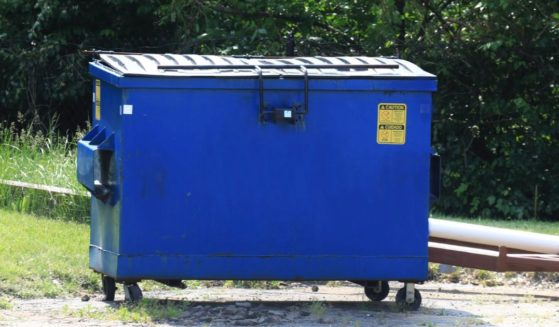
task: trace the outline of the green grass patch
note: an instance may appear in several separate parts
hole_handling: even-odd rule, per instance
[[[97,309],[89,305],[76,310],[70,310],[67,306],[63,308],[63,314],[81,318],[105,320],[115,320],[130,323],[138,323],[145,324],[181,317],[188,308],[189,303],[182,301],[154,300],[155,299],[145,299],[135,304],[121,304],[113,308],[101,309]]]
[[[228,288],[245,288],[252,289],[250,288],[267,289],[280,289],[280,281],[271,281],[249,280],[228,280],[223,282],[223,287]]]
[[[88,268],[89,227],[85,224],[48,219],[39,218],[24,214],[0,210],[0,238],[2,246],[0,248],[0,293],[22,298],[43,297],[55,297],[76,294],[82,291],[99,291],[99,277]]]
[[[54,131],[54,127],[48,127],[44,131],[31,128],[23,129],[16,129],[13,124],[8,126],[0,125],[0,179],[10,180],[68,188],[74,191],[83,193],[84,189],[78,182],[76,178],[76,163],[75,144],[83,133],[79,132],[73,136],[63,136]],[[87,221],[89,214],[89,201],[86,197],[72,196],[59,196],[40,191],[21,190],[12,186],[0,185],[0,207],[6,208],[20,212],[77,221]],[[51,125],[55,125],[56,119]]]
[[[82,293],[101,292],[100,285],[100,277],[90,269],[88,264],[89,228],[87,224],[40,217],[0,209],[0,295],[8,295],[21,298],[56,297],[74,295]],[[166,289],[170,288],[154,281],[144,281],[141,288],[146,291]],[[200,282],[192,281],[189,286]]]
[[[8,310],[12,309],[13,305],[11,303],[8,299],[2,298],[0,296],[0,310]]]
[[[473,218],[451,217],[444,216],[436,214],[433,214],[432,218],[442,219],[465,223],[477,224],[487,226],[519,230],[546,234],[559,235],[559,222],[555,222],[531,220],[499,220],[483,218]]]
[[[322,302],[317,301],[310,304],[308,310],[309,308],[309,311],[313,317],[319,320],[323,319],[326,313],[327,309],[326,305]]]

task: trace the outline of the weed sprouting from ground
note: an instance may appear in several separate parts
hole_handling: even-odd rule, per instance
[[[0,310],[8,310],[12,309],[13,306],[9,300],[4,298],[0,298]]]
[[[492,287],[497,285],[496,278],[496,273],[490,271],[484,270],[475,270],[474,274],[474,278],[476,278],[480,283],[481,284],[485,286]]]
[[[130,323],[150,324],[154,322],[177,318],[184,314],[188,310],[189,303],[182,301],[154,300],[150,299],[144,299],[138,303],[128,304],[130,303],[124,303],[112,308],[101,308],[97,309],[90,305],[74,310],[70,309],[66,306],[62,310],[64,314],[76,317],[103,320],[115,320]]]
[[[115,313],[118,320],[128,322],[150,322],[176,318],[180,316],[186,311],[189,304],[188,302],[183,302],[179,301],[173,302],[168,302],[165,300],[155,300],[145,299],[137,304],[123,305],[119,306]]]
[[[228,280],[223,283],[223,287],[228,288],[249,288],[272,289],[280,289],[280,281],[269,281],[247,280]]]
[[[313,317],[314,317],[318,320],[319,320],[323,319],[326,313],[327,308],[325,304],[322,302],[313,302],[313,303],[309,305],[309,311]]]

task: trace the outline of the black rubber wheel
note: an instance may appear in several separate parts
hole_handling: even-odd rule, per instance
[[[387,281],[381,281],[381,289],[377,292],[376,288],[375,287],[367,286],[364,287],[364,291],[366,296],[372,301],[376,302],[384,300],[388,295],[389,293],[389,285]]]
[[[102,287],[104,295],[103,301],[114,301],[116,289],[116,283],[114,278],[108,276],[102,275]]]
[[[396,295],[396,302],[399,307],[404,310],[410,311],[414,311],[418,310],[421,304],[422,300],[422,298],[420,293],[416,288],[414,291],[414,302],[410,303],[406,302],[406,287],[399,289]]]
[[[136,283],[125,283],[124,285],[125,301],[134,303],[140,301],[143,297],[142,292],[138,284]]]

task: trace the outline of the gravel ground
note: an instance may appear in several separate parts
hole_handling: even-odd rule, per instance
[[[432,282],[417,286],[423,297],[422,307],[417,312],[400,312],[394,302],[395,293],[402,285],[398,283],[391,283],[391,291],[386,301],[375,303],[369,302],[363,294],[362,288],[346,284],[334,287],[322,286],[314,293],[309,285],[295,284],[278,290],[250,289],[234,289],[218,287],[186,290],[148,292],[144,294],[146,298],[159,299],[166,305],[180,304],[187,308],[174,318],[144,324],[126,323],[116,320],[106,320],[101,314],[95,318],[75,315],[79,310],[84,308],[104,312],[122,304],[122,293],[113,304],[102,302],[99,295],[92,296],[88,302],[79,298],[55,299],[12,300],[13,308],[9,310],[0,310],[0,326],[139,326],[145,325],[168,326],[380,326],[559,326],[559,285],[549,285],[544,288],[536,288],[528,286],[508,286],[490,287]]]

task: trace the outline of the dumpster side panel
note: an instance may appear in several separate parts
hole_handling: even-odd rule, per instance
[[[336,81],[337,90],[317,90],[332,81],[312,80],[308,113],[303,124],[258,123],[258,94],[256,90],[208,89],[129,89],[123,104],[133,105],[133,114],[121,116],[126,137],[122,146],[122,187],[123,191],[118,275],[123,278],[295,279],[426,279],[427,257],[431,99],[431,92],[350,91],[352,81]],[[380,103],[406,104],[406,142],[401,145],[377,144],[378,107]],[[289,91],[267,88],[265,100],[270,107],[284,107],[303,102],[301,88],[295,87]]]
[[[121,126],[120,107],[122,100],[122,90],[100,80],[93,80],[92,126],[98,126],[98,130],[104,130],[105,137],[114,137],[114,148],[112,152],[111,167],[115,180],[112,186],[113,194],[112,199],[105,202],[98,199],[93,195],[91,199],[91,216],[90,257],[90,267],[95,270],[113,276],[117,275],[118,259],[118,254],[120,250],[120,224],[121,210],[120,187],[121,183],[120,164],[120,142],[122,134]]]

